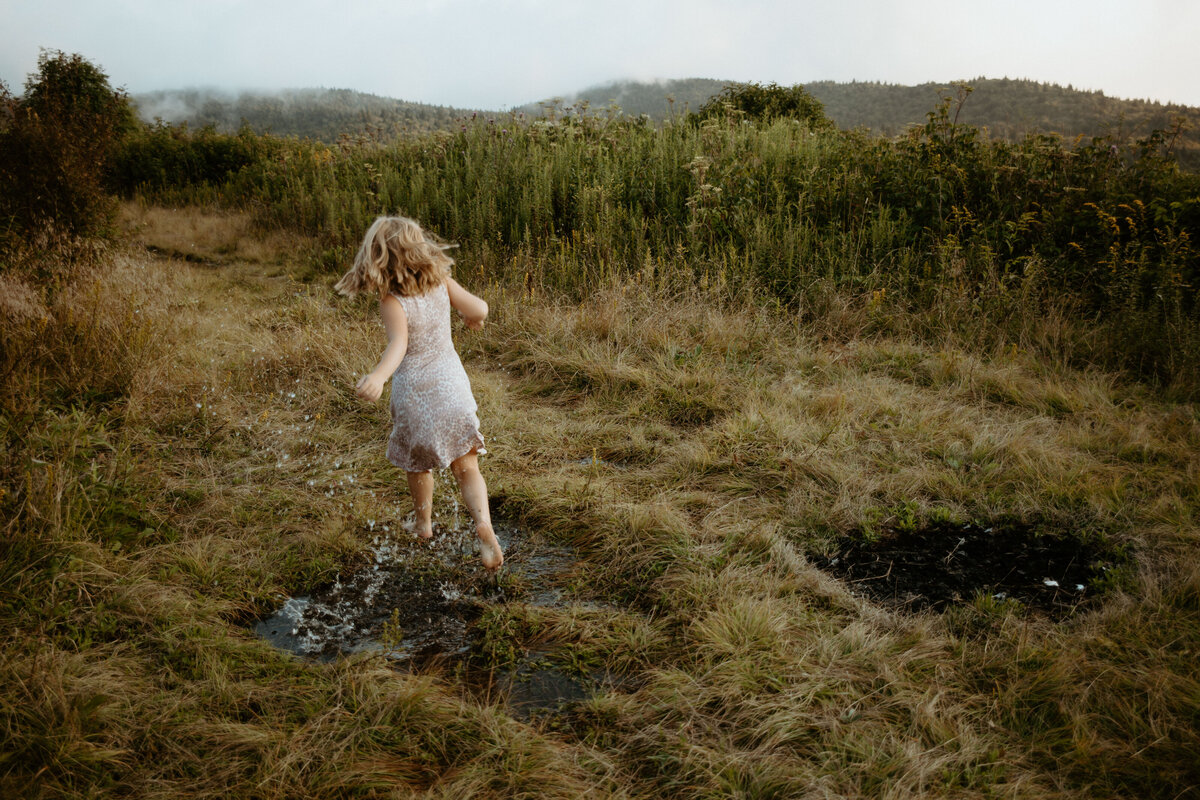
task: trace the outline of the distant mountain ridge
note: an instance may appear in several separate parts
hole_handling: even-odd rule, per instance
[[[910,86],[877,82],[811,82],[803,87],[824,105],[827,116],[843,129],[864,128],[881,135],[893,136],[924,122],[943,96],[957,97],[956,84],[962,83],[973,89],[962,106],[957,121],[986,129],[992,138],[1015,140],[1032,133],[1057,133],[1068,139],[1109,134],[1134,139],[1144,137],[1156,129],[1168,130],[1177,118],[1185,120],[1185,129],[1174,149],[1181,164],[1191,169],[1200,168],[1200,108],[1147,100],[1123,99],[1106,96],[1103,92],[1020,79],[978,77],[967,81]],[[557,99],[563,105],[586,103],[590,113],[602,113],[614,104],[626,115],[647,115],[658,121],[673,113],[697,109],[734,82],[696,78],[656,82],[618,81],[585,89],[570,97]],[[534,114],[556,101],[548,100],[521,107]]]
[[[334,142],[342,135],[389,138],[395,135],[452,129],[473,113],[497,116],[505,112],[463,109],[403,101],[345,89],[298,89],[272,93],[255,92],[223,93],[199,88],[138,94],[133,99],[143,119],[197,127],[211,125],[224,132],[234,132],[246,124],[254,131]],[[1174,146],[1180,163],[1190,169],[1200,168],[1200,109],[1182,105],[1107,97],[1104,93],[1027,80],[978,78],[963,82],[974,89],[963,105],[958,121],[986,129],[993,138],[1018,139],[1030,133],[1059,133],[1065,138],[1111,134],[1132,139],[1146,136],[1154,129],[1169,129],[1176,118],[1185,120],[1186,129]],[[942,96],[955,94],[954,83],[927,83],[915,86],[869,82],[818,81],[803,87],[823,104],[827,115],[841,128],[867,128],[880,135],[893,136],[914,125],[921,125]],[[733,82],[704,78],[659,81],[619,81],[586,88],[572,96],[549,99],[515,108],[512,112],[538,116],[549,108],[585,105],[592,114],[617,113],[628,116],[646,115],[656,121],[697,109]]]
[[[1167,129],[1176,115],[1200,122],[1200,109],[1176,104],[1164,104],[1154,101],[1108,97],[1101,91],[1089,91],[1023,79],[990,79],[981,77],[959,82],[974,89],[963,105],[958,121],[988,130],[994,138],[1016,138],[1035,132],[1057,132],[1067,136],[1123,132],[1132,135],[1144,135],[1156,128]],[[926,115],[942,96],[957,94],[953,84],[927,83],[913,86],[868,82],[840,83],[826,81],[806,84],[805,88],[825,105],[826,114],[842,128],[864,127],[885,135],[896,135],[910,125],[923,123]]]

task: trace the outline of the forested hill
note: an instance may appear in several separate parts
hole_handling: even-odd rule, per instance
[[[227,93],[203,89],[170,90],[136,95],[133,99],[142,118],[148,122],[158,119],[171,124],[185,123],[194,128],[210,125],[223,132],[234,132],[245,124],[256,132],[334,142],[343,134],[354,136],[368,134],[388,138],[402,132],[420,132],[449,128],[461,117],[470,115],[473,111],[404,101],[345,89],[289,89],[273,93],[257,92]]]
[[[601,113],[615,105],[624,115],[635,116],[647,115],[656,120],[661,120],[673,113],[683,113],[696,110],[732,82],[703,78],[689,78],[654,82],[618,81],[586,88],[569,97],[549,98],[522,106],[520,110],[526,113],[539,114],[545,108],[556,105],[569,106],[586,103],[591,112]]]
[[[1183,117],[1187,127],[1174,148],[1182,163],[1194,169],[1200,166],[1200,108],[1151,101],[1113,98],[1099,91],[1088,91],[1028,80],[977,78],[961,82],[974,89],[962,106],[959,121],[987,129],[993,138],[1018,139],[1029,133],[1058,133],[1068,138],[1109,134],[1132,139],[1144,137],[1155,129],[1169,129],[1174,118]],[[824,105],[826,114],[842,129],[865,127],[880,135],[894,136],[910,126],[922,124],[941,97],[957,95],[953,83],[927,83],[915,86],[869,82],[841,82],[823,81],[804,84],[804,88]],[[686,79],[660,82],[617,82],[589,88],[561,101],[566,105],[586,101],[591,111],[601,113],[615,103],[628,116],[646,114],[659,121],[673,111],[696,110],[731,82],[707,79]],[[536,111],[550,100],[524,106],[525,111]]]
[[[400,133],[448,129],[473,113],[499,114],[403,101],[344,89],[301,89],[270,93],[222,93],[209,90],[189,89],[139,94],[133,98],[143,119],[197,127],[211,125],[223,132],[234,132],[245,124],[255,131],[334,142],[342,135],[375,135],[385,139]],[[1031,132],[1058,133],[1067,138],[1112,134],[1125,139],[1142,138],[1155,129],[1168,129],[1175,118],[1183,118],[1187,125],[1174,149],[1182,164],[1191,169],[1200,168],[1200,108],[1149,101],[1113,98],[1102,93],[1025,80],[978,78],[963,82],[974,89],[960,110],[959,121],[987,129],[993,138],[1017,139]],[[915,86],[869,82],[842,83],[823,81],[806,84],[805,89],[824,104],[826,114],[841,128],[865,127],[880,135],[893,136],[910,126],[922,124],[941,97],[956,94],[951,83],[928,83]],[[696,78],[655,82],[620,81],[585,89],[570,97],[549,99],[520,107],[517,111],[537,115],[551,105],[568,106],[586,102],[591,113],[605,113],[615,107],[628,116],[648,115],[655,120],[697,109],[731,83],[714,79]]]
[[[1141,136],[1156,128],[1169,129],[1173,117],[1184,116],[1195,130],[1200,119],[1200,108],[1110,97],[1099,91],[1087,91],[1028,80],[977,78],[962,82],[974,90],[963,105],[959,121],[987,129],[997,138],[1018,138],[1030,132],[1059,132],[1066,136],[1112,132]],[[924,122],[926,113],[938,102],[939,97],[957,93],[946,84],[930,83],[913,86],[868,82],[837,83],[825,81],[806,84],[805,89],[823,103],[827,114],[842,128],[863,127],[888,135],[899,133],[908,125]]]

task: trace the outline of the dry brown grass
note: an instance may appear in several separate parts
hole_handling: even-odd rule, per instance
[[[306,243],[295,234],[256,229],[247,215],[218,209],[189,208],[185,211],[158,207],[135,201],[123,203],[121,216],[125,230],[147,248],[167,256],[187,261],[215,264],[238,262],[279,266],[295,262]]]
[[[335,300],[324,284],[291,281],[287,242],[250,245],[239,217],[130,207],[125,211],[160,255],[121,250],[88,280],[45,300],[45,334],[36,315],[5,315],[5,340],[37,343],[5,376],[0,608],[7,632],[0,650],[0,786],[9,796],[826,797],[1174,797],[1197,791],[1200,572],[1195,564],[1198,423],[1194,412],[1098,374],[1078,374],[1005,348],[993,354],[869,331],[876,310],[843,297],[836,315],[795,320],[763,306],[622,285],[576,306],[492,288],[492,318],[482,334],[456,333],[475,388],[490,452],[484,464],[499,514],[576,543],[584,559],[569,605],[532,613],[517,603],[494,607],[484,619],[516,647],[535,640],[575,663],[616,670],[625,683],[600,693],[554,726],[520,723],[499,706],[458,693],[451,676],[400,674],[373,657],[310,665],[273,651],[242,626],[281,597],[329,577],[362,546],[367,518],[396,523],[409,512],[401,475],[381,458],[387,411],[352,398],[353,374],[371,366],[383,339],[373,307]],[[875,606],[813,567],[806,557],[845,531],[948,518],[985,521],[1005,515],[1094,536],[1131,549],[1133,559],[1103,602],[1059,625],[981,600],[942,615],[909,615]]]

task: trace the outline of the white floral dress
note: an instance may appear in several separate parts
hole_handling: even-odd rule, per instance
[[[424,295],[410,296],[395,295],[406,313],[408,338],[406,354],[391,380],[390,404],[393,426],[386,449],[389,461],[409,473],[447,467],[454,460],[472,451],[484,454],[484,439],[479,430],[477,407],[468,378],[452,342],[449,297],[444,283]]]

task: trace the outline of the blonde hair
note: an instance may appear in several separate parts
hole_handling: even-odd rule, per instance
[[[455,245],[446,244],[423,229],[414,219],[398,216],[377,218],[369,228],[355,257],[352,268],[335,284],[334,289],[343,295],[354,296],[361,293],[396,294],[404,296],[422,295],[442,284],[450,275],[450,268],[454,261],[444,252]]]

